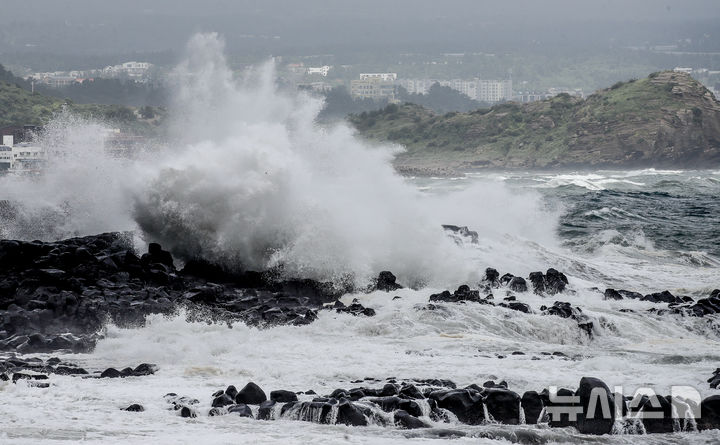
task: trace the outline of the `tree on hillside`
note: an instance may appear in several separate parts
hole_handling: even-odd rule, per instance
[[[398,98],[402,101],[421,105],[434,111],[441,114],[454,111],[459,112],[465,112],[474,110],[480,108],[488,108],[489,104],[474,100],[458,91],[446,86],[442,86],[435,82],[430,88],[427,94],[408,93],[406,89],[402,87],[398,87]]]

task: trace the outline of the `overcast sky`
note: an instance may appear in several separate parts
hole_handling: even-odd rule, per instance
[[[535,41],[551,45],[572,44],[578,45],[638,44],[648,41],[674,40],[696,31],[697,36],[720,33],[720,0],[369,0],[213,0],[191,1],[167,0],[2,0],[0,14],[0,53],[38,50],[68,53],[109,53],[123,51],[152,51],[175,50],[183,46],[188,36],[197,31],[217,31],[226,36],[230,50],[257,50],[269,52],[298,51],[304,52],[342,47],[354,50],[386,48],[415,50],[424,46],[433,46],[440,50],[466,50],[483,41],[486,46],[521,47]]]

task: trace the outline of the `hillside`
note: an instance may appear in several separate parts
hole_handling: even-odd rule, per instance
[[[31,92],[23,88],[19,83],[0,80],[0,128],[12,125],[42,125],[48,122],[54,115],[65,107],[67,110],[85,117],[91,117],[138,134],[152,134],[157,130],[159,123],[158,119],[145,119],[139,118],[134,108],[116,105],[74,104],[70,101]],[[154,107],[151,114],[157,115],[162,111]]]
[[[622,168],[647,167],[670,167],[685,168],[720,166],[720,104],[707,89],[688,75],[669,71],[651,74],[648,78],[620,83],[582,99],[563,94],[547,100],[528,104],[509,103],[467,113],[450,113],[438,115],[416,105],[391,105],[380,111],[351,116],[350,120],[362,135],[374,141],[388,141],[404,145],[408,150],[395,158],[398,170],[409,172],[433,172],[444,169],[463,170],[482,168],[522,168],[537,169],[599,167]]]

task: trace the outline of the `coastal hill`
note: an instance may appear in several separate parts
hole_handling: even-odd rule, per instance
[[[0,65],[0,128],[7,126],[38,125],[44,125],[56,114],[65,109],[83,117],[90,117],[138,134],[153,134],[157,129],[163,110],[156,107],[144,107],[137,109],[120,105],[88,104],[76,104],[69,100],[50,96],[29,91],[29,85],[22,79],[15,77]]]
[[[583,99],[562,94],[547,100],[525,104],[506,103],[470,112],[439,115],[414,104],[391,105],[377,112],[369,112],[351,116],[350,120],[360,134],[371,140],[398,143],[407,149],[395,159],[397,169],[406,173],[441,173],[445,171],[496,168],[546,169],[596,167],[619,168],[654,167],[703,168],[720,166],[720,105],[711,92],[687,74],[669,71],[650,74],[647,78],[618,83]]]

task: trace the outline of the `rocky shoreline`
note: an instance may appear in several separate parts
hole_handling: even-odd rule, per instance
[[[191,318],[230,323],[240,321],[252,326],[301,325],[312,323],[324,309],[360,316],[375,316],[375,311],[356,302],[345,306],[339,298],[350,292],[378,290],[392,292],[402,288],[391,271],[382,271],[369,289],[337,288],[331,284],[305,279],[279,279],[271,272],[231,272],[200,259],[190,260],[178,271],[171,254],[152,242],[146,254],[136,255],[128,234],[108,233],[48,243],[0,240],[0,348],[9,358],[0,361],[0,380],[46,389],[52,386],[50,374],[70,375],[79,378],[141,378],[157,372],[157,366],[147,363],[121,369],[89,370],[53,358],[46,361],[23,357],[28,353],[63,351],[83,352],[92,350],[108,321],[121,326],[140,326],[149,314],[171,314],[183,308]],[[510,390],[507,383],[490,381],[461,388],[447,379],[424,380],[383,377],[351,382],[362,385],[320,396],[311,390],[299,393],[278,389],[270,392],[270,398],[253,382],[238,391],[233,385],[212,395],[211,409],[206,413],[199,412],[199,400],[168,393],[168,407],[184,417],[230,415],[268,420],[279,418],[357,426],[372,424],[405,429],[428,428],[441,423],[530,425],[543,422],[552,427],[574,426],[581,433],[592,434],[689,431],[720,428],[720,396],[711,396],[702,401],[702,418],[677,413],[679,406],[691,412],[691,402],[669,396],[639,400],[611,393],[601,380],[585,376],[576,390],[560,389],[557,396],[574,396],[573,402],[561,406],[547,388],[520,394]],[[443,305],[472,304],[490,305],[532,314],[533,308],[518,299],[529,291],[548,298],[574,294],[565,275],[554,269],[532,273],[526,278],[488,268],[475,288],[468,285],[429,296],[428,304],[416,305],[415,310],[439,310]],[[607,299],[637,299],[663,305],[648,312],[691,317],[703,317],[720,314],[720,289],[699,300],[666,292],[643,295],[634,291],[607,289],[597,297]],[[571,319],[591,341],[598,322],[570,302],[558,300],[540,307],[540,314]],[[593,389],[605,390],[610,407],[621,397],[622,416],[584,418]],[[444,226],[450,236],[472,242],[477,234],[464,227]],[[555,406],[582,408],[576,420],[551,415]],[[658,412],[655,418],[636,418],[627,413]],[[130,411],[144,411],[138,402],[123,409]],[[718,369],[707,382],[717,388]],[[450,430],[449,435],[464,435]]]
[[[200,416],[235,416],[267,421],[283,419],[333,425],[340,424],[357,427],[372,425],[402,429],[431,429],[444,437],[462,437],[468,433],[451,428],[453,424],[480,425],[545,425],[551,428],[575,428],[580,434],[637,434],[695,432],[720,428],[720,395],[706,397],[699,406],[692,400],[670,396],[631,396],[613,393],[601,379],[583,376],[576,390],[565,388],[518,393],[509,389],[506,382],[487,381],[462,387],[447,379],[401,379],[394,377],[382,379],[368,377],[348,383],[361,386],[334,389],[330,394],[319,395],[313,390],[297,392],[280,389],[270,391],[269,395],[257,384],[250,382],[239,390],[232,384],[209,395],[210,408],[205,412],[201,406],[208,406],[196,398],[169,393],[164,396],[169,411],[180,417],[193,418]],[[0,362],[0,380],[45,389],[52,387],[48,374],[70,375],[76,378],[139,378],[156,373],[157,366],[146,363],[119,371],[114,368],[90,372],[76,365],[53,358],[43,361],[37,358],[23,359],[15,357]],[[528,430],[514,430],[509,434],[521,434],[521,443],[535,443],[540,439],[536,431]],[[146,410],[141,403],[133,403],[120,410],[140,413]],[[442,424],[448,424],[450,429],[439,429]],[[698,407],[702,415],[695,418]]]

